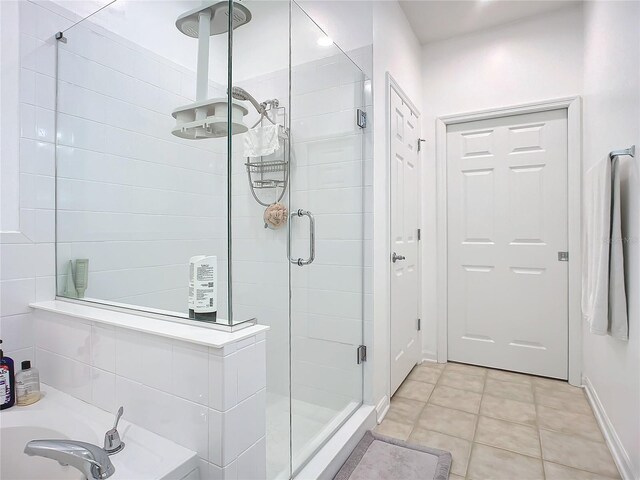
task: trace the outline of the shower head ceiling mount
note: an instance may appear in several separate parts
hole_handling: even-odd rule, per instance
[[[179,16],[176,22],[176,27],[184,34],[195,39],[199,37],[199,18],[201,13],[208,12],[210,20],[210,35],[215,35],[228,32],[229,12],[229,1],[210,2],[209,3],[186,12]],[[251,20],[252,16],[249,9],[237,2],[233,2],[233,29],[245,24]]]

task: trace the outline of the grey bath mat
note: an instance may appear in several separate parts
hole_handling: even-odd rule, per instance
[[[368,431],[357,445],[345,463],[336,475],[333,480],[448,480],[452,461],[452,455],[446,451],[415,445]]]

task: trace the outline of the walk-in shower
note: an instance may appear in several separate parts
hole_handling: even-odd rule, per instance
[[[56,241],[58,293],[62,297],[79,260],[88,260],[88,280],[83,300],[109,308],[123,308],[188,323],[190,257],[216,258],[217,323],[201,327],[238,329],[254,320],[270,327],[266,341],[266,449],[268,478],[292,478],[363,401],[363,366],[357,362],[356,350],[363,342],[363,324],[371,297],[369,287],[370,208],[365,201],[370,183],[371,126],[360,128],[355,118],[370,108],[368,77],[350,59],[357,57],[370,64],[371,48],[366,45],[345,53],[335,44],[317,43],[325,34],[296,3],[283,0],[202,3],[198,1],[115,2],[63,32],[65,41],[57,43]],[[203,462],[215,463],[200,452]]]

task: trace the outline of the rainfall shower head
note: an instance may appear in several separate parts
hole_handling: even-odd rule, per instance
[[[240,87],[234,86],[231,90],[231,94],[234,99],[244,101],[248,101],[257,109],[258,113],[262,114],[266,108],[262,105],[250,94],[247,91]]]
[[[199,34],[199,21],[200,13],[209,11],[210,17],[210,35],[215,35],[224,33],[229,30],[229,5],[228,1],[222,1],[218,2],[212,2],[189,11],[179,16],[176,22],[176,27],[184,34],[190,37],[198,38]],[[249,9],[237,2],[233,2],[233,21],[232,28],[234,29],[249,22],[253,18]]]

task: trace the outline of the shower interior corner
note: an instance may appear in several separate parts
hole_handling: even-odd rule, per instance
[[[268,478],[291,478],[363,402],[363,366],[356,362],[356,348],[363,343],[364,314],[371,311],[370,277],[372,124],[363,129],[356,122],[357,111],[371,112],[370,80],[359,66],[371,65],[371,43],[343,52],[336,44],[319,41],[327,36],[296,2],[244,0],[240,3],[185,1],[149,2],[114,2],[63,32],[67,43],[57,43],[56,177],[57,289],[59,296],[72,296],[73,261],[89,258],[89,281],[83,301],[159,314],[179,322],[198,322],[205,329],[212,317],[198,313],[189,303],[189,259],[203,255],[216,257],[217,323],[236,326],[252,319],[270,327],[266,341],[266,372],[253,380],[266,386],[266,450]],[[278,124],[276,151],[259,156],[247,156],[255,145],[249,143],[247,130]],[[265,209],[276,202],[288,210],[278,221],[265,214]],[[232,28],[222,22],[234,8]]]

